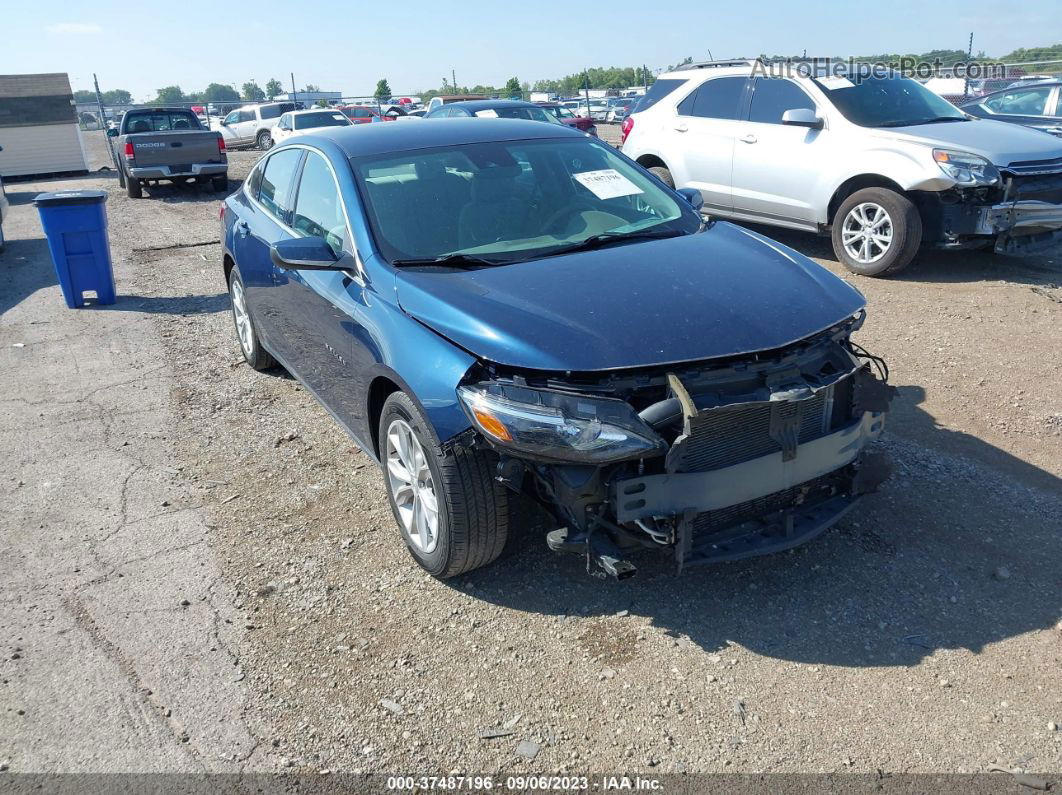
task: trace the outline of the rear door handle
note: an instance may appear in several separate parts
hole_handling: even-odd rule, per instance
[[[739,139],[743,142],[748,144],[752,144],[756,143],[758,139],[754,134],[748,134]]]
[[[249,231],[248,225],[244,220],[240,220],[235,223],[235,228],[238,234],[242,237],[246,237]]]
[[[674,125],[674,130],[680,132],[684,132],[688,131],[688,125],[685,123],[679,123]]]

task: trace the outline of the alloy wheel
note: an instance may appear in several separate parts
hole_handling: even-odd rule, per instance
[[[845,250],[852,259],[862,264],[871,264],[881,259],[888,252],[893,240],[893,227],[892,220],[885,208],[873,202],[864,202],[853,207],[845,217],[842,227],[842,243]]]
[[[401,419],[395,419],[388,428],[386,436],[386,464],[389,485],[397,512],[410,542],[422,553],[429,554],[438,546],[439,530],[438,500],[431,471],[423,448],[409,424]]]
[[[235,324],[240,344],[246,358],[250,359],[253,354],[253,329],[247,308],[245,295],[243,287],[239,280],[234,277],[231,283],[232,310]]]

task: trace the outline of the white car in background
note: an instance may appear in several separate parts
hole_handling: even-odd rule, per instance
[[[313,109],[286,112],[280,118],[276,126],[272,131],[273,142],[277,144],[301,134],[311,133],[320,129],[330,127],[354,126],[344,113],[337,110],[317,108]]]

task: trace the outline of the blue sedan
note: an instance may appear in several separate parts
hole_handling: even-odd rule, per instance
[[[630,577],[636,550],[665,551],[681,567],[764,554],[809,540],[829,526],[886,477],[887,467],[863,448],[880,433],[891,390],[868,363],[881,364],[849,341],[864,319],[864,300],[858,291],[800,254],[748,230],[702,218],[696,190],[673,191],[599,139],[556,125],[499,118],[436,123],[376,125],[322,131],[281,145],[262,158],[222,208],[223,262],[239,344],[253,369],[287,368],[380,467],[399,532],[415,560],[435,577],[455,576],[491,562],[504,550],[515,493],[528,494],[555,517],[545,541],[552,550],[583,555],[601,576]]]

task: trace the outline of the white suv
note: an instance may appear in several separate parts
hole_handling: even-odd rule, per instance
[[[895,273],[911,262],[921,245],[958,249],[994,246],[999,253],[1028,254],[1054,246],[1062,239],[1062,140],[1029,128],[969,116],[909,78],[892,73],[845,76],[800,76],[794,68],[780,76],[774,66],[752,60],[691,64],[660,76],[624,123],[622,151],[671,186],[699,188],[710,215],[831,234],[835,254],[848,269],[871,277]]]

